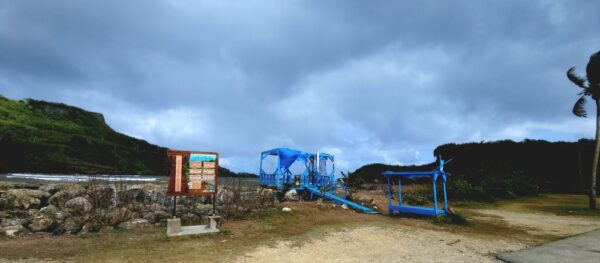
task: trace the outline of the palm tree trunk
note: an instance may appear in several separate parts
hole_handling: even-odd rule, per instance
[[[596,182],[598,165],[598,161],[600,153],[600,100],[595,100],[597,108],[596,107],[597,112],[596,119],[596,127],[595,146],[595,150],[593,164],[591,183],[590,187],[589,204],[589,209],[596,209]]]

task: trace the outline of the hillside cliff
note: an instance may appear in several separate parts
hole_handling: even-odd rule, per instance
[[[63,104],[29,99],[16,101],[0,96],[0,173],[15,172],[50,173],[113,174],[140,174],[167,175],[169,167],[165,148],[116,132],[105,123],[103,115]]]

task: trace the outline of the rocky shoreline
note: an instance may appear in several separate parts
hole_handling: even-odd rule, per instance
[[[107,184],[99,183],[77,184],[72,183],[38,184],[7,182],[0,182],[0,235],[12,236],[38,232],[44,232],[58,235],[108,231],[119,228],[130,229],[165,225],[167,218],[172,217],[173,198],[166,195],[166,186],[154,184],[121,184],[117,183]],[[227,218],[248,213],[274,205],[283,199],[286,195],[270,189],[233,187],[222,187],[216,197],[216,213]],[[213,213],[212,197],[178,197],[175,214],[185,224],[200,224],[203,216]]]

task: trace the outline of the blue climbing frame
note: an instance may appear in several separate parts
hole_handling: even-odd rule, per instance
[[[440,159],[440,166],[432,171],[416,171],[402,172],[386,171],[381,174],[387,178],[388,188],[388,212],[390,216],[396,211],[403,213],[407,213],[433,216],[440,215],[446,215],[448,208],[446,185],[447,177],[451,175],[443,171],[444,161]],[[433,191],[433,207],[420,207],[403,205],[402,202],[401,179],[415,179],[418,178],[431,178]],[[444,209],[439,209],[437,199],[436,183],[439,178],[442,182],[444,206]],[[397,178],[398,192],[398,203],[394,205],[393,201],[392,184]]]
[[[348,189],[343,183],[336,181],[334,174],[335,167],[334,162],[334,156],[326,153],[321,153],[317,154],[286,148],[275,148],[261,153],[259,177],[259,185],[263,187],[275,188],[280,190],[289,189],[294,189],[308,192],[312,200],[316,195],[339,204],[345,205],[358,211],[369,214],[377,214],[377,211],[348,200],[347,201]],[[268,156],[277,156],[277,165],[275,171],[271,173],[265,172],[263,163]],[[293,174],[290,168],[294,162],[300,162],[304,168],[300,174]],[[344,189],[344,197],[337,196],[337,189]],[[331,162],[331,171],[327,170],[327,162]]]
[[[293,189],[297,189],[302,190],[304,186],[325,187],[332,187],[331,191],[335,191],[336,181],[334,177],[335,165],[334,160],[334,156],[326,153],[319,153],[318,156],[314,153],[305,152],[287,148],[275,148],[261,153],[259,180],[259,184],[264,187],[273,187],[281,190],[287,187]],[[278,162],[275,170],[272,174],[264,171],[264,160],[269,156],[276,156]],[[290,170],[290,168],[294,162],[300,162],[304,168],[302,172],[298,175],[293,174]],[[331,162],[332,171],[327,171],[327,163]],[[317,162],[319,166],[317,169]]]

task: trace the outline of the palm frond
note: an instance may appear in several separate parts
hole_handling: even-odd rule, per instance
[[[585,85],[586,80],[575,73],[575,67],[571,67],[567,72],[567,76],[569,79],[570,80],[579,87],[582,88],[587,88]]]
[[[599,88],[600,84],[600,51],[591,55],[590,59],[587,65],[586,70],[587,78],[591,87]]]
[[[579,117],[587,117],[587,113],[585,109],[586,100],[585,96],[581,96],[577,101],[574,106],[572,111],[574,115],[575,115]]]

